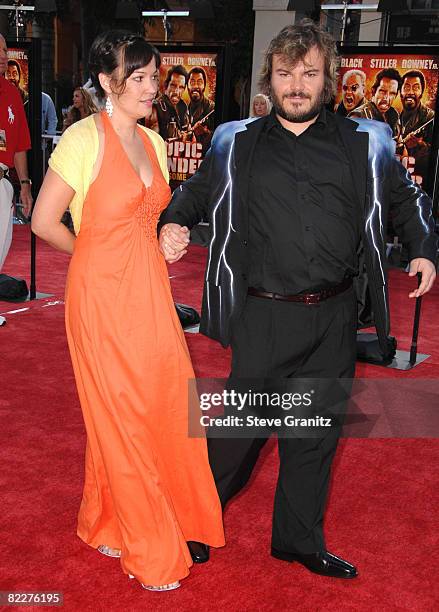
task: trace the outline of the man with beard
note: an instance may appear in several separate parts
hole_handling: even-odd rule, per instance
[[[386,227],[388,214],[409,248],[411,276],[422,273],[421,285],[409,294],[413,298],[424,294],[434,284],[436,245],[430,199],[413,183],[395,156],[389,126],[372,121],[348,119],[324,110],[335,89],[337,54],[333,38],[310,19],[297,25],[285,27],[269,44],[262,66],[259,88],[273,100],[272,114],[256,120],[237,121],[221,125],[214,134],[210,150],[197,172],[174,193],[170,205],[160,218],[160,246],[168,262],[178,261],[186,250],[189,229],[205,216],[209,216],[211,232],[200,331],[232,349],[232,369],[228,386],[242,388],[249,379],[258,387],[308,390],[312,398],[311,407],[294,403],[294,415],[323,414],[334,416],[329,427],[303,433],[281,428],[278,438],[280,465],[274,506],[271,555],[278,559],[298,562],[314,573],[337,578],[355,578],[356,567],[327,551],[322,527],[331,465],[335,453],[356,359],[357,299],[353,284],[361,290],[368,283],[374,318],[363,319],[365,324],[375,323],[383,353],[390,351],[385,254]],[[208,437],[209,459],[223,506],[246,484],[266,439],[237,427],[228,439]]]
[[[19,91],[24,105],[28,102],[28,93],[20,86],[21,78],[21,68],[18,62],[14,60],[9,60],[7,70],[5,75],[8,81],[12,83]]]
[[[350,114],[351,117],[360,117],[388,123],[391,128],[394,137],[399,136],[399,116],[397,111],[392,106],[393,102],[397,95],[401,85],[401,77],[399,73],[396,69],[391,68],[380,71],[376,76],[375,81],[371,89],[372,93],[372,99],[354,110]]]
[[[165,91],[154,101],[153,108],[148,124],[149,127],[159,133],[164,140],[179,140],[184,137],[187,132],[189,125],[189,121],[187,105],[182,99],[182,95],[186,87],[188,76],[186,71],[183,66],[177,65],[169,69],[164,83]]]
[[[202,144],[203,157],[209,148],[214,128],[214,115],[213,111],[215,106],[204,94],[207,82],[207,76],[205,71],[202,67],[196,66],[190,70],[188,77],[188,91],[190,98],[190,102],[188,107],[190,123],[191,128],[198,142]]]
[[[343,116],[347,116],[356,108],[366,103],[365,97],[366,76],[364,72],[357,69],[347,71],[343,76],[342,85],[342,102],[337,106],[336,111],[339,114]]]
[[[411,70],[403,75],[400,95],[403,107],[400,117],[401,133],[401,139],[404,143],[407,149],[409,155],[415,159],[415,164],[414,173],[425,178],[428,171],[428,166],[434,126],[434,111],[422,103],[422,97],[425,90],[425,76],[421,71]],[[413,133],[424,125],[426,127],[416,134]]]

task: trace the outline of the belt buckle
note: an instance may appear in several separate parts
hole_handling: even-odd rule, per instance
[[[320,298],[319,294],[308,294],[304,296],[304,303],[308,305],[310,305],[318,303],[320,300]]]

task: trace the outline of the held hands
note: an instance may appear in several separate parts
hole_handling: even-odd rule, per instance
[[[416,290],[409,293],[409,298],[418,297],[422,296],[432,288],[436,275],[435,267],[431,261],[424,258],[416,258],[411,261],[410,264],[409,276],[415,276],[419,272],[422,276],[420,286]]]
[[[172,223],[168,223],[161,228],[159,239],[159,247],[165,258],[168,263],[175,263],[187,253],[187,248],[189,241],[190,233],[188,227],[183,227],[178,224]]]

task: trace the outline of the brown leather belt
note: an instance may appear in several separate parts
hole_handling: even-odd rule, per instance
[[[347,290],[352,284],[352,279],[350,278],[345,280],[341,283],[335,286],[329,287],[318,292],[312,293],[305,293],[290,295],[285,295],[259,290],[252,287],[248,288],[248,294],[252,296],[283,301],[294,302],[298,302],[310,305],[319,303],[337,295]]]

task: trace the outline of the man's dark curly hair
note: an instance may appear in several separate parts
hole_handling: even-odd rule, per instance
[[[260,90],[269,96],[272,70],[273,55],[281,55],[286,62],[292,66],[303,60],[306,55],[313,47],[317,47],[325,59],[324,75],[325,79],[323,97],[323,102],[328,104],[336,92],[336,80],[338,64],[338,56],[335,42],[331,35],[310,19],[304,19],[299,24],[286,26],[280,32],[270,43],[264,55],[260,74],[259,83]]]

